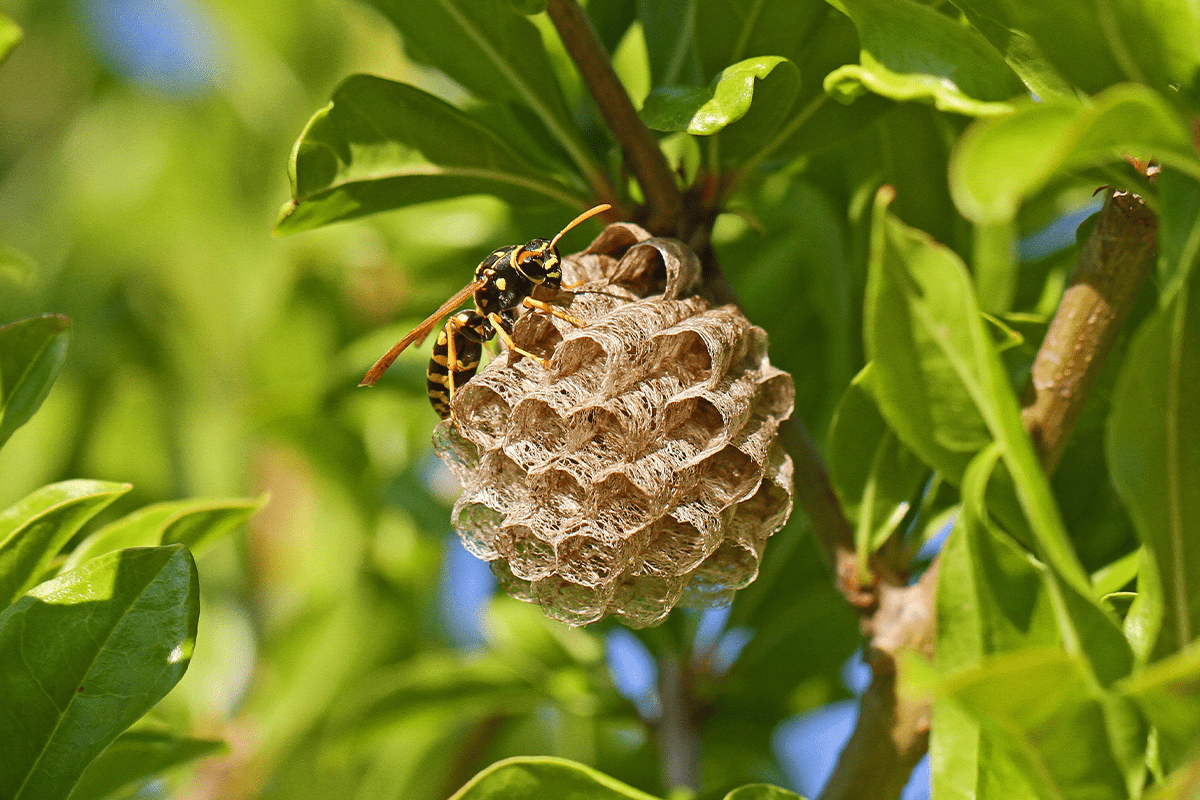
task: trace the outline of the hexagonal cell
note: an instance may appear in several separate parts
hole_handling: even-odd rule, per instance
[[[697,451],[703,449],[712,438],[720,433],[723,425],[723,416],[715,404],[709,398],[691,395],[669,401],[663,415],[663,426],[672,438],[679,439],[689,444]]]
[[[584,512],[598,529],[618,535],[622,532],[630,533],[643,527],[663,512],[660,504],[629,481],[624,475],[612,474],[592,485],[586,499]]]
[[[513,574],[507,562],[500,560],[492,561],[489,565],[501,588],[509,595],[519,600],[532,603],[536,602],[532,585],[529,581],[519,578]]]
[[[495,538],[494,545],[501,558],[507,562],[514,576],[527,581],[536,581],[553,574],[555,567],[555,555],[552,545],[541,539],[526,525],[505,525]]]
[[[481,503],[456,503],[456,504],[452,514],[452,524],[458,532],[466,550],[481,560],[492,561],[500,556],[494,545],[504,519],[504,514]]]
[[[550,460],[566,444],[567,432],[566,423],[546,401],[535,396],[525,398],[518,402],[510,415],[509,426],[503,446],[504,453],[526,470],[532,469]]]
[[[631,555],[639,545],[630,540],[608,531],[599,530],[586,521],[556,544],[558,574],[571,581],[582,585],[593,586],[610,582],[620,575],[628,566]]]
[[[548,616],[571,625],[585,625],[598,620],[605,615],[613,590],[612,583],[599,586],[586,586],[574,583],[558,576],[552,576],[533,583],[532,588],[534,599]]]
[[[702,480],[723,506],[737,501],[753,492],[763,473],[763,468],[744,452],[733,445],[727,445],[720,450],[707,458],[698,465],[703,472]]]
[[[634,576],[628,575],[617,581],[611,601],[610,612],[622,619],[628,626],[636,629],[653,626],[663,621],[677,603],[683,592],[686,578],[651,575]]]
[[[504,436],[507,428],[507,423],[511,409],[503,396],[494,389],[480,381],[472,380],[457,392],[454,407],[456,415],[460,418],[460,431],[481,449],[486,450],[497,446]]]
[[[461,435],[457,427],[448,420],[444,420],[435,427],[432,441],[435,452],[460,482],[465,482],[467,476],[479,466],[480,458],[479,448],[472,442]]]
[[[651,525],[634,565],[632,575],[639,576],[675,577],[689,572],[697,567],[721,542],[721,531],[705,531],[688,522],[678,520],[671,516],[665,516]]]

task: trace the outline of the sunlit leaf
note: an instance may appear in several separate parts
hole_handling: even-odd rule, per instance
[[[1145,160],[1151,157],[1200,179],[1200,161],[1194,149],[1187,122],[1160,95],[1142,86],[1120,84],[1087,101],[1024,102],[1012,116],[978,122],[962,136],[950,164],[951,191],[961,212],[976,223],[1004,223],[1013,220],[1022,201],[1043,188],[1055,177],[1071,171],[1124,161],[1128,155]]]
[[[1009,100],[1029,92],[996,50],[977,32],[924,5],[906,0],[838,0],[837,4],[855,21],[861,45],[860,65],[846,65],[831,73],[824,82],[826,91],[846,102],[868,91],[899,101],[917,100],[931,103],[940,110],[978,116],[1010,113],[1013,108]]]
[[[179,543],[186,545],[194,555],[201,553],[212,543],[234,530],[266,503],[266,496],[254,499],[169,501],[144,507],[101,528],[78,545],[66,560],[61,571],[71,570],[88,559],[121,548]]]
[[[719,151],[722,163],[737,164],[740,158],[772,139],[789,112],[799,87],[799,73],[794,65],[778,57],[758,57],[737,63],[719,73],[707,88],[691,86],[665,86],[654,89],[647,97],[640,114],[649,128],[665,131],[682,131],[695,135],[709,136],[720,133]]]
[[[484,126],[439,98],[407,85],[367,75],[353,75],[335,91],[331,104],[314,116],[293,151],[291,167],[293,199],[283,207],[276,231],[290,233],[419,202],[477,193],[490,193],[514,203],[532,204],[552,202],[581,207],[587,204],[586,196],[524,160],[491,128]]]
[[[452,796],[451,800],[541,800],[545,798],[575,798],[593,800],[656,800],[652,796],[587,766],[563,759],[547,757],[521,757],[500,761],[483,770]]]
[[[0,431],[0,447],[6,442],[13,432],[30,418],[47,396],[65,359],[70,323],[67,317],[55,313],[17,321],[0,327]]]
[[[0,14],[0,64],[2,64],[12,50],[23,36],[23,32],[19,26],[7,16]]]
[[[87,562],[78,569],[41,584],[0,615],[0,740],[0,786],[13,788],[12,800],[67,796],[88,765],[129,726],[165,695],[185,672],[191,656],[199,612],[198,583],[193,559],[183,545],[118,551]]]
[[[1045,475],[1021,421],[1018,404],[1005,370],[981,318],[969,277],[959,257],[921,233],[898,222],[886,211],[887,191],[878,196],[873,224],[864,339],[877,378],[871,385],[883,416],[909,448],[952,481],[960,481],[969,461],[993,440],[1000,448],[1018,502],[1037,542],[1040,556],[1080,593],[1091,592],[1087,578],[1068,539]]]
[[[131,791],[161,772],[195,760],[223,753],[228,749],[222,741],[177,736],[167,731],[141,729],[127,731],[119,736],[84,772],[68,800],[93,800]]]
[[[1162,600],[1162,620],[1153,654],[1160,656],[1177,651],[1200,636],[1200,414],[1196,414],[1196,398],[1200,396],[1200,292],[1190,283],[1182,285],[1169,305],[1156,311],[1139,329],[1128,351],[1114,396],[1107,432],[1107,456],[1114,484],[1127,507],[1153,565]]]
[[[1110,713],[1120,702],[1097,693],[1084,666],[1060,650],[1030,650],[1005,655],[946,680],[940,692],[964,709],[990,734],[994,749],[987,753],[990,760],[1010,761],[1024,785],[1033,788],[1036,797],[1052,797],[1067,800],[1126,800],[1145,766],[1127,749],[1125,739],[1144,741],[1145,729],[1136,714]],[[991,784],[989,797],[1000,798],[1024,795],[1006,793],[1004,785]]]
[[[1064,81],[1092,94],[1115,83],[1128,80],[1146,82],[1163,91],[1173,85],[1193,86],[1200,66],[1200,15],[1188,0],[1165,0],[1148,5],[1137,0],[1122,0],[1101,4],[1080,4],[1071,0],[1040,0],[1037,4],[1007,0],[954,0],[972,24],[1004,55],[1013,67],[1042,98],[1070,92]]]
[[[43,487],[0,513],[0,609],[6,607],[38,581],[46,567],[68,540],[89,520],[121,495],[130,490],[131,485],[89,480],[71,480]]]

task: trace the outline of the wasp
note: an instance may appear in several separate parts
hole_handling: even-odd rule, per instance
[[[552,239],[534,239],[523,245],[511,245],[494,250],[476,267],[473,280],[448,300],[434,313],[400,340],[371,367],[359,385],[373,386],[404,349],[421,341],[450,313],[472,295],[474,307],[450,315],[435,341],[427,371],[427,393],[434,409],[442,419],[453,418],[452,403],[456,392],[476,374],[484,343],[498,335],[506,347],[548,368],[550,362],[517,346],[512,339],[511,330],[520,308],[552,315],[578,327],[585,327],[587,322],[531,296],[537,285],[554,289],[573,288],[562,284],[561,259],[556,248],[559,239],[580,223],[611,208],[610,204],[601,204],[584,212],[570,222]]]

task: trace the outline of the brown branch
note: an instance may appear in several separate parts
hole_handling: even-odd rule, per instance
[[[631,170],[641,186],[647,202],[646,228],[657,235],[676,235],[682,222],[683,200],[667,161],[653,136],[641,121],[629,97],[614,71],[610,60],[590,20],[575,0],[548,0],[547,12],[569,54],[575,63],[607,126],[622,147]]]
[[[1137,292],[1154,266],[1157,253],[1157,219],[1140,198],[1127,192],[1110,190],[1093,230],[1082,250],[1079,264],[1064,295],[1031,369],[1031,401],[1021,412],[1048,474],[1055,469],[1091,388],[1118,333],[1127,318]]]
[[[1095,379],[1154,262],[1157,239],[1157,220],[1137,196],[1112,190],[1081,253],[1080,262],[1037,355],[1033,371],[1034,401],[1024,409],[1023,418],[1048,474],[1054,470]],[[912,769],[927,750],[932,708],[926,703],[908,702],[896,694],[896,657],[906,649],[931,655],[936,631],[936,577],[939,564],[937,560],[913,587],[900,584],[889,574],[880,573],[878,610],[862,624],[869,637],[867,657],[873,668],[872,682],[862,697],[857,723],[820,800],[890,800],[898,797]]]

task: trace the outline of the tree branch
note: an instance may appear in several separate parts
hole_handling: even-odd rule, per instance
[[[1039,350],[1030,375],[1032,400],[1021,413],[1040,455],[1044,469],[1050,474],[1055,469],[1091,388],[1118,333],[1127,318],[1138,290],[1155,264],[1157,252],[1157,219],[1139,198],[1127,192],[1110,190],[1093,230],[1082,250],[1080,261]]]
[[[1156,258],[1157,220],[1136,195],[1110,190],[1099,218],[1081,252],[1080,261],[1036,357],[1033,373],[1034,400],[1022,413],[1047,473],[1055,469],[1096,377]],[[891,800],[898,797],[914,766],[927,750],[932,708],[926,703],[910,703],[896,695],[896,658],[902,650],[915,650],[931,657],[936,631],[936,578],[939,564],[937,560],[913,587],[898,584],[893,576],[880,572],[878,611],[862,622],[869,639],[866,657],[873,667],[873,679],[862,698],[857,723],[820,800]]]
[[[569,54],[575,63],[607,126],[622,147],[631,170],[641,186],[647,202],[646,228],[657,235],[678,235],[682,221],[683,199],[667,161],[653,136],[641,121],[588,17],[575,0],[548,0],[547,12]]]

